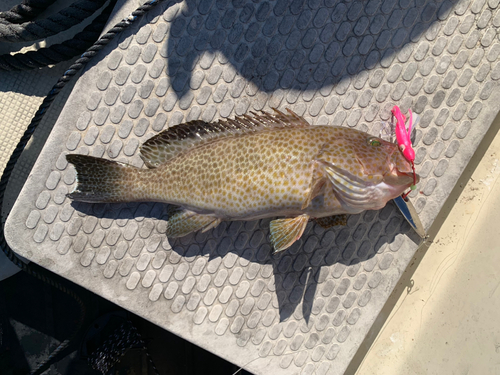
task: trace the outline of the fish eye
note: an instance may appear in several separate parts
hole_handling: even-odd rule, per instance
[[[367,140],[369,145],[374,147],[378,147],[382,145],[382,144],[379,139],[373,138],[368,138],[368,140]]]

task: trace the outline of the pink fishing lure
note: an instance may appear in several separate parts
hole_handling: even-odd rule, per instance
[[[397,143],[403,155],[411,164],[413,170],[414,182],[412,186],[411,185],[411,190],[401,196],[406,199],[410,192],[415,188],[416,182],[416,175],[414,163],[415,157],[415,152],[412,146],[411,139],[411,134],[413,122],[412,110],[409,110],[409,114],[408,131],[406,128],[406,117],[402,113],[398,106],[393,106],[392,113],[396,120],[396,128],[395,130]]]

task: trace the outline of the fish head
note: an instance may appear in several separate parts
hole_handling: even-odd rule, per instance
[[[329,144],[329,151],[325,151],[329,158],[324,157],[320,158],[324,162],[325,170],[329,178],[337,198],[347,212],[355,213],[368,209],[378,209],[383,207],[389,199],[393,199],[400,195],[414,183],[413,166],[403,155],[398,145],[368,134],[350,129],[350,132],[338,137]],[[419,180],[418,175],[415,182]]]
[[[414,182],[413,169],[411,162],[406,159],[403,153],[397,144],[389,142],[377,137],[364,133],[357,142],[358,146],[355,149],[356,158],[360,166],[360,177],[367,182],[370,181],[375,184],[382,182],[395,187],[398,187],[403,190],[411,186]],[[417,174],[416,180],[418,183],[419,179]]]

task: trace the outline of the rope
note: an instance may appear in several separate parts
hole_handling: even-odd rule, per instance
[[[96,19],[81,32],[77,34],[71,39],[60,44],[54,45],[47,48],[42,48],[36,51],[32,51],[22,54],[22,53],[11,55],[10,54],[0,55],[0,70],[14,71],[23,70],[29,70],[43,67],[68,60],[82,53],[86,50],[97,40],[103,29],[117,1],[113,0],[109,4]]]
[[[73,333],[70,338],[59,345],[46,361],[37,367],[31,374],[41,374],[48,365],[49,367],[49,361],[53,362],[56,356],[68,346],[70,342],[78,333],[82,325],[85,314],[85,308],[83,303],[79,297],[73,292],[53,279],[48,272],[43,270],[39,267],[32,264],[25,264],[12,250],[8,245],[5,238],[5,221],[1,214],[5,193],[10,177],[17,162],[28,142],[55,98],[62,89],[72,78],[75,74],[79,71],[102,49],[119,33],[126,29],[135,21],[157,5],[161,0],[152,0],[138,8],[127,17],[121,21],[112,28],[83,53],[79,59],[73,64],[68,69],[53,87],[47,96],[43,101],[11,155],[0,179],[0,247],[7,257],[11,261],[24,271],[33,276],[72,296],[81,307],[81,315],[78,323]]]
[[[130,320],[127,320],[119,326],[90,356],[88,360],[89,363],[93,369],[99,371],[103,374],[108,374],[113,367],[119,362],[121,357],[125,355],[128,350],[135,347],[141,348],[144,352],[156,375],[160,375],[158,370],[153,361],[145,342],[137,329]]]
[[[59,33],[70,28],[75,25],[81,22],[94,13],[102,6],[105,0],[81,0],[72,4],[58,13],[45,19],[19,24],[4,22],[0,23],[0,41],[9,42],[25,42],[39,40]]]
[[[36,17],[40,14],[52,4],[58,0],[25,0],[20,4],[15,6],[9,10],[4,12],[0,13],[0,23],[13,23],[17,24],[24,23],[30,21]]]

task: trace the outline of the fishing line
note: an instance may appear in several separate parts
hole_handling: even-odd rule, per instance
[[[253,362],[254,362],[260,359],[265,359],[271,357],[280,357],[284,355],[294,354],[301,353],[307,353],[307,350],[301,350],[297,351],[292,351],[286,352],[286,351],[280,354],[271,354],[264,357],[259,356],[253,359],[246,363],[245,364],[242,368],[241,366],[240,368],[230,375],[235,375],[239,373],[240,371],[245,370],[244,367],[246,367]]]

